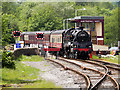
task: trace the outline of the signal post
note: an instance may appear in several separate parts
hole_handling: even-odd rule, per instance
[[[21,48],[21,44],[22,44],[24,43],[19,43],[18,38],[19,37],[21,37],[21,31],[13,31],[13,37],[16,37],[17,38],[16,45],[14,45],[14,50],[18,49],[16,48]]]

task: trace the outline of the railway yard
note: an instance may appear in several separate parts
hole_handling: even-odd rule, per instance
[[[25,0],[15,0],[15,2],[2,2],[2,25],[0,51],[0,84],[0,90],[6,90],[10,88],[10,90],[22,89],[40,89],[47,90],[46,89],[74,90],[120,90],[120,60],[119,62],[120,54],[120,34],[118,26],[118,21],[119,17],[118,16],[119,2],[114,2],[110,0],[107,2],[80,2],[76,1],[54,2],[28,2]]]
[[[18,64],[20,63],[23,64],[23,69],[21,73],[20,79],[24,81],[21,82],[21,80],[18,84],[14,82],[14,84],[2,84],[2,87],[6,87],[20,88],[25,86],[26,85],[30,85],[30,84],[34,86],[33,82],[44,80],[52,82],[57,88],[72,88],[90,90],[102,90],[106,89],[115,90],[119,90],[120,82],[120,76],[119,78],[120,70],[120,65],[100,59],[94,59],[92,58],[88,60],[78,59],[70,58],[70,59],[63,57],[59,57],[61,56],[56,57],[55,55],[47,53],[44,58],[39,55],[35,55],[29,56],[23,55],[27,58],[21,58],[21,60],[17,59],[17,61],[21,61]],[[38,74],[36,71],[36,74],[37,78],[31,79],[30,79],[24,76],[30,76],[34,75],[34,69],[30,71],[32,72],[30,73],[27,72],[30,70],[26,70],[26,67],[24,67],[25,65],[34,68],[38,69]],[[6,78],[4,73],[3,75],[4,75],[3,79],[4,83],[9,82],[9,79],[7,80],[7,76]],[[50,88],[47,86],[43,88]],[[23,73],[26,72],[26,75]],[[16,67],[20,68],[17,66],[16,66]],[[52,87],[51,85],[50,89]],[[21,70],[16,70],[19,71]],[[16,78],[15,80],[17,80]],[[7,81],[5,81],[6,79]],[[29,84],[28,82],[29,80]],[[19,81],[19,78],[18,79]]]
[[[24,62],[23,60],[22,64],[23,63],[30,66],[37,68],[43,71],[45,73],[39,73],[39,76],[46,80],[51,81],[57,85],[62,87],[63,88],[81,88],[90,90],[94,90],[99,89],[97,90],[106,89],[115,90],[119,90],[119,86],[120,80],[119,76],[120,72],[120,68],[119,70],[120,65],[109,63],[104,61],[96,60],[86,60],[70,59],[59,57],[57,58],[59,59],[47,58],[45,60],[41,62]]]
[[[29,56],[34,55],[44,56],[44,60],[42,62],[28,61],[22,61],[22,63],[27,65],[38,69],[43,72],[39,72],[39,77],[35,80],[39,80],[42,78],[48,81],[55,83],[55,85],[59,86],[62,88],[74,88],[90,90],[110,89],[115,90],[119,90],[119,80],[120,68],[119,70],[120,65],[102,61],[101,57],[105,57],[106,56],[103,56],[108,54],[113,56],[114,55],[119,55],[119,51],[110,52],[107,45],[104,45],[104,17],[102,16],[78,16],[69,19],[71,22],[79,24],[77,26],[69,28],[62,30],[57,30],[28,32],[13,31],[13,36],[16,37],[20,37],[20,41],[15,44],[17,45],[14,45],[14,50],[13,54],[16,60],[20,55],[25,55]],[[97,59],[93,59],[92,56],[95,56],[99,58]],[[89,30],[88,27],[88,23],[89,25]]]

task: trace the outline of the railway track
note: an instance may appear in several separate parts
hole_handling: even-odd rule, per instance
[[[110,74],[110,76],[114,77],[116,81],[120,84],[120,77],[119,79],[120,72],[120,64],[117,64],[108,62],[95,59],[92,59],[88,60],[83,60],[83,62],[85,62],[93,64],[97,63],[100,64],[105,65],[109,70],[108,74]],[[79,61],[81,60],[78,59],[73,59]]]
[[[91,88],[91,82],[88,76],[85,74],[70,67],[66,66],[62,63],[58,61],[51,59],[46,59],[50,61],[51,61],[60,65],[65,69],[63,70],[70,70],[82,76],[83,77],[84,77],[86,83],[86,87],[84,88],[89,89]],[[83,84],[82,84],[83,86],[85,85]],[[82,82],[84,81],[83,79]],[[78,83],[80,83],[79,81]]]
[[[119,78],[120,72],[120,64],[109,63],[109,62],[98,60],[91,59],[91,60],[88,61],[91,62],[95,62],[105,65],[109,70],[109,75],[115,79],[119,84],[120,87],[120,76]]]
[[[116,67],[115,66],[119,66],[118,64],[110,63],[111,66],[109,68],[108,65],[109,65],[109,62],[105,62],[100,60],[96,60],[99,61],[99,63],[94,62],[94,60],[79,60],[79,59],[72,59],[80,62],[91,63],[91,64],[95,64],[96,66],[97,64],[99,65],[99,64],[102,65],[102,64],[108,68],[109,71],[108,71],[107,78],[110,78],[112,82],[114,82],[114,86],[116,86],[116,89],[118,89],[119,90],[119,86],[120,86],[119,82],[120,83],[120,79],[118,75],[120,74],[120,71],[119,68],[116,69]],[[106,86],[104,86],[104,84],[108,85],[107,80],[106,83],[103,83],[103,85],[105,88]],[[108,64],[106,65],[106,63]],[[109,76],[108,74],[110,74]],[[101,62],[101,63],[100,63]],[[110,86],[110,85],[109,86]]]
[[[86,82],[86,89],[91,90],[95,90],[100,88],[104,88],[108,87],[106,88],[111,88],[117,90],[119,90],[119,86],[116,80],[109,75],[107,74],[109,73],[108,68],[104,65],[97,63],[89,62],[88,61],[86,65],[86,61],[68,60],[70,59],[58,58],[60,59],[46,59],[56,63],[60,65],[66,70],[70,70],[76,72],[78,74],[83,76]],[[107,82],[110,84],[103,84],[101,83],[106,83]],[[110,86],[105,86],[108,85]]]
[[[117,64],[104,61],[96,59],[91,59],[88,61],[98,62],[98,63],[106,65],[106,67],[113,69],[118,70],[120,71],[120,64]]]

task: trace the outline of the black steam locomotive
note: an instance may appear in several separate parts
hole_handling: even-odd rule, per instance
[[[90,35],[84,30],[82,29],[85,27],[80,27],[80,29],[76,30],[75,29],[71,29],[67,30],[64,36],[65,36],[63,40],[64,40],[64,48],[65,56],[66,54],[68,58],[76,58],[89,59],[89,55],[91,54],[92,50],[92,44]]]

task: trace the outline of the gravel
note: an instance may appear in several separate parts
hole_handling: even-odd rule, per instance
[[[26,65],[40,69],[40,71],[37,79],[40,80],[40,79],[44,79],[48,81],[52,81],[54,83],[56,83],[54,84],[63,88],[85,88],[86,86],[85,81],[82,80],[85,79],[81,76],[71,71],[67,70],[67,71],[62,68],[61,66],[49,61],[45,60],[43,61],[37,62],[29,61],[25,61],[23,62],[22,60],[22,63],[26,64]]]

